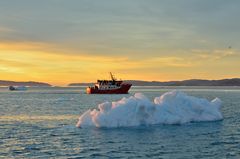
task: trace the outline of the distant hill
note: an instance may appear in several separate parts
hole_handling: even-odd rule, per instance
[[[0,80],[0,86],[11,86],[9,85],[16,86],[34,86],[41,87],[45,86],[43,87],[47,87],[51,86],[50,84],[41,82],[36,82],[32,81],[24,82],[10,81]]]
[[[212,80],[210,80],[194,79],[179,81],[170,81],[166,82],[154,81],[150,81],[132,80],[127,80],[123,82],[134,84],[132,85],[135,86],[240,86],[240,78],[234,78],[232,79]],[[67,86],[87,86],[92,85],[95,83],[72,83]]]
[[[230,79],[214,80],[210,80],[194,79],[179,81],[170,81],[166,82],[152,81],[151,82],[145,81],[127,80],[126,82],[132,83],[133,85],[138,86],[240,86],[240,78],[233,78],[235,79]]]

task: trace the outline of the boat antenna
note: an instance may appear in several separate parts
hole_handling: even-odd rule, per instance
[[[110,76],[113,81],[116,81],[116,79],[112,73],[110,71]]]

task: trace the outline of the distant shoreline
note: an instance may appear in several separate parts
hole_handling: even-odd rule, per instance
[[[22,86],[37,87],[49,87],[53,86],[47,83],[42,82],[28,81],[27,82],[23,81],[24,82],[12,81],[0,80],[0,85],[1,87],[8,86]]]
[[[195,79],[194,79],[179,81],[170,81],[166,82],[154,81],[150,81],[132,80],[127,80],[123,82],[130,83],[134,86],[240,86],[240,78],[233,78],[231,79],[211,80]],[[87,86],[92,85],[95,83],[71,83],[67,86]]]

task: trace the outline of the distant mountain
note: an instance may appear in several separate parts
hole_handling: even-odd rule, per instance
[[[127,80],[123,82],[134,84],[132,85],[135,86],[240,86],[240,78],[234,78],[232,79],[212,80],[210,80],[194,79],[179,81],[170,81],[166,82],[154,81],[150,81],[132,80]],[[87,86],[92,85],[95,83],[72,83],[67,86]]]
[[[128,82],[131,83],[135,86],[240,86],[240,78],[232,78],[234,79],[230,79],[214,80],[210,80],[194,79],[179,81],[172,81],[164,82],[154,81],[148,82],[149,81],[144,81],[128,80],[124,82]]]
[[[41,87],[45,86],[43,87],[47,87],[51,86],[50,84],[41,82],[36,82],[32,81],[24,82],[10,81],[0,80],[0,86],[11,86],[9,85],[16,86],[36,86]]]

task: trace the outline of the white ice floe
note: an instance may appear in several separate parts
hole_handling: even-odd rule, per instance
[[[126,98],[125,97],[118,101],[114,102],[106,102],[98,105],[98,109],[90,110],[87,111],[81,115],[78,122],[76,126],[79,127],[87,127],[91,126],[98,127],[126,127],[143,125],[164,124],[181,124],[191,122],[208,121],[212,121],[221,120],[223,117],[220,110],[222,101],[220,99],[216,98],[210,102],[206,99],[189,96],[182,92],[178,91],[172,91],[166,93],[159,97],[156,97],[152,103],[147,97],[140,93],[137,93],[133,96]]]

